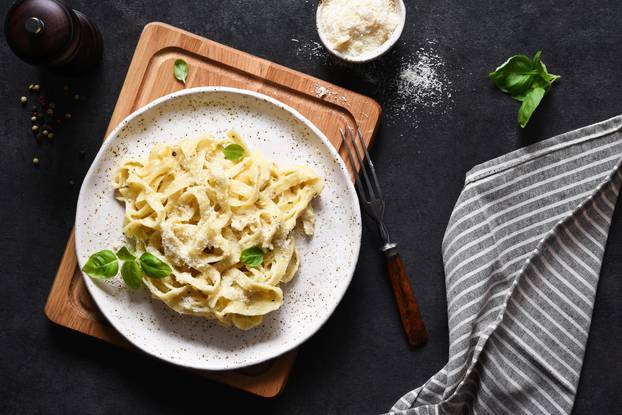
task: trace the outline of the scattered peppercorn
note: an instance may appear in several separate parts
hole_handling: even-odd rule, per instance
[[[79,101],[80,99],[80,95],[76,94],[75,94],[73,98],[74,98],[75,101]]]
[[[37,116],[32,116],[31,119],[32,122],[36,122],[37,120]]]
[[[38,92],[40,90],[40,86],[39,84],[35,84],[34,86],[33,84],[33,91]]]
[[[43,130],[42,133],[45,137],[46,136],[48,135],[48,130]]]
[[[33,125],[31,129],[32,129],[33,133],[37,133],[39,129],[40,128],[36,125]]]
[[[34,158],[33,158],[32,162],[35,166],[39,165],[40,160],[36,157]]]
[[[46,113],[49,115],[53,115],[54,114],[54,110],[52,108],[48,108],[50,109],[47,109]]]
[[[72,118],[72,117],[71,113],[65,113],[64,117],[68,120]]]
[[[33,90],[34,86],[35,85],[31,84],[28,86],[28,90],[31,91]]]
[[[54,137],[54,133],[50,133],[52,132],[48,133],[48,137],[49,139],[53,139]]]
[[[177,154],[174,150],[172,153],[173,158],[174,156],[175,158]]]
[[[25,105],[27,103],[28,99],[26,96],[22,96],[20,99],[20,102],[23,104],[21,105]]]

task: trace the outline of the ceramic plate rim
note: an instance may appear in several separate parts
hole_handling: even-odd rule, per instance
[[[83,179],[76,206],[75,223],[75,246],[79,269],[88,291],[100,311],[117,332],[133,345],[149,355],[178,366],[199,370],[216,371],[232,370],[254,365],[276,358],[298,347],[305,342],[319,330],[333,314],[335,310],[342,300],[351,283],[360,253],[362,230],[361,213],[357,195],[348,170],[341,156],[322,131],[303,115],[288,105],[270,96],[251,90],[221,86],[202,87],[188,88],[165,95],[152,101],[125,117],[107,136]],[[288,113],[310,130],[317,136],[339,166],[341,173],[345,176],[351,204],[356,217],[355,242],[355,248],[352,261],[346,274],[347,281],[328,313],[313,327],[292,343],[276,348],[275,352],[265,354],[253,359],[249,359],[241,363],[229,363],[211,367],[209,359],[200,365],[187,362],[173,360],[166,356],[157,355],[145,349],[137,342],[127,337],[118,327],[114,320],[102,309],[93,291],[94,285],[88,276],[81,271],[81,246],[80,235],[76,228],[81,226],[83,213],[79,208],[88,190],[86,184],[95,172],[95,168],[110,146],[114,144],[120,131],[134,119],[155,107],[168,101],[187,95],[221,92],[253,97],[267,102]]]

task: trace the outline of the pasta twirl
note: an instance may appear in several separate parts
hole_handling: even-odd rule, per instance
[[[185,139],[174,145],[161,144],[153,147],[146,160],[130,160],[121,165],[112,180],[118,199],[125,204],[124,235],[136,243],[137,252],[146,251],[165,258],[174,270],[170,276],[162,279],[143,278],[153,296],[178,312],[216,319],[224,325],[232,324],[241,329],[249,329],[261,323],[264,315],[279,308],[283,302],[283,293],[278,284],[290,281],[298,269],[299,258],[291,231],[300,221],[305,234],[312,235],[314,230],[315,216],[310,203],[323,189],[323,181],[310,168],[303,166],[281,169],[249,149],[237,134],[230,132],[224,140],[206,136],[196,139]],[[263,263],[257,267],[248,266],[239,260],[243,250],[256,247],[263,248]],[[222,148],[234,142],[244,148],[244,156],[235,162],[226,158]]]

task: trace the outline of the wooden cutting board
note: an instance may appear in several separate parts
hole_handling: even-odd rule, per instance
[[[184,85],[174,79],[172,67],[175,60],[181,57],[188,62],[190,70],[185,87],[209,86],[228,86],[256,91],[273,97],[296,109],[323,131],[345,160],[347,155],[342,147],[338,127],[357,126],[361,129],[366,145],[370,145],[380,120],[381,108],[374,100],[296,71],[217,43],[165,24],[156,22],[146,25],[141,35],[110,122],[107,134],[128,115],[157,98],[184,88]],[[47,317],[57,324],[123,347],[133,348],[103,317],[87,291],[77,264],[74,234],[72,230],[44,310]],[[295,360],[295,349],[266,363],[234,371],[213,372],[195,371],[212,379],[263,397],[273,397],[282,391]]]

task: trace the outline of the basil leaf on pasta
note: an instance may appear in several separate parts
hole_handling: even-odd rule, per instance
[[[144,274],[139,263],[135,260],[125,261],[121,269],[121,274],[122,278],[128,287],[135,289],[140,288],[142,284],[142,279]]]
[[[169,276],[172,272],[172,268],[164,262],[152,254],[146,252],[141,255],[140,260],[140,265],[145,274],[150,277],[158,279],[163,278]]]
[[[258,267],[263,264],[264,254],[264,250],[259,247],[254,247],[243,250],[240,257],[240,261],[244,263],[248,267]]]
[[[135,256],[124,246],[115,253],[118,257],[118,258],[124,261],[130,261],[135,259]]]
[[[100,279],[104,279],[114,277],[118,272],[118,259],[114,252],[110,250],[103,250],[91,255],[82,269],[86,274],[93,278]]]
[[[230,144],[225,147],[222,150],[224,154],[226,159],[234,161],[237,161],[244,157],[245,152],[243,147],[238,144]]]

